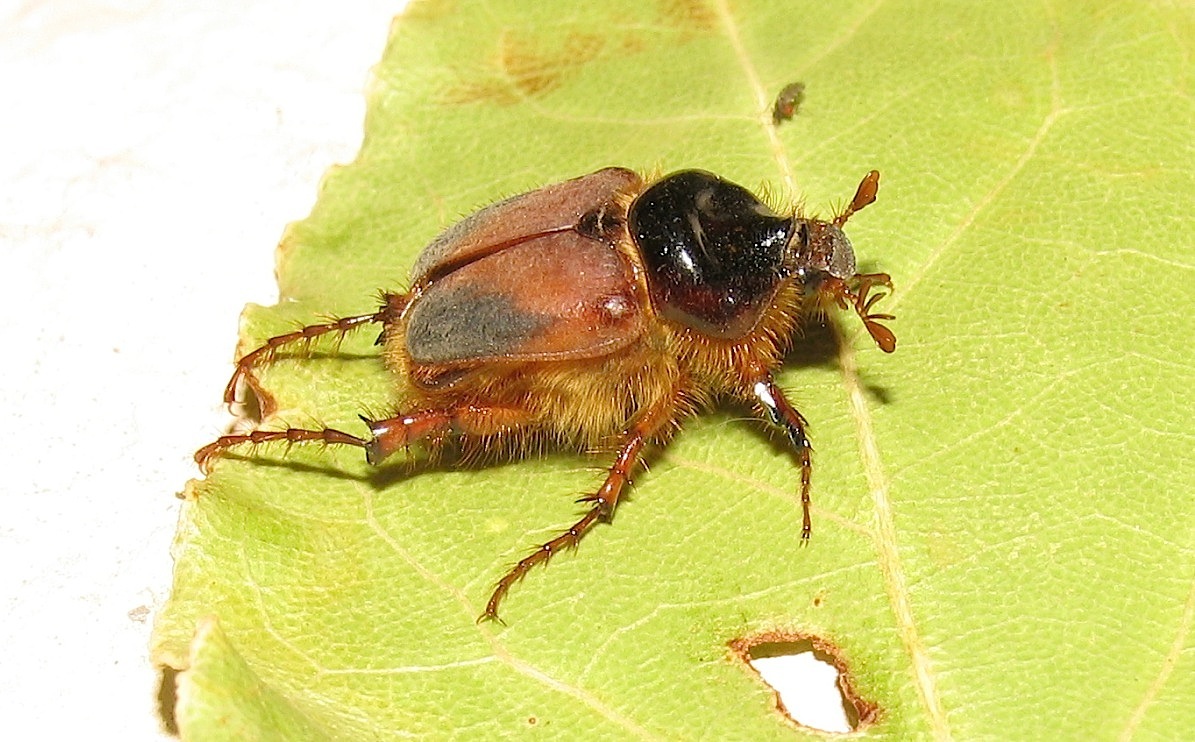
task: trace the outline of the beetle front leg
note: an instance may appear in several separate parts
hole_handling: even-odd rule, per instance
[[[812,447],[805,431],[807,422],[799,412],[791,405],[770,375],[765,373],[758,377],[752,385],[752,398],[761,404],[772,423],[780,427],[786,434],[797,455],[801,470],[801,501],[803,513],[802,543],[807,543],[811,536],[811,479],[812,465],[811,461]]]
[[[595,494],[583,498],[579,501],[592,503],[589,511],[561,535],[540,545],[534,552],[517,563],[497,584],[479,621],[488,620],[502,621],[498,615],[499,606],[513,585],[521,580],[536,565],[545,564],[557,553],[562,550],[576,547],[587,532],[598,522],[611,520],[624,489],[630,481],[630,476],[641,460],[642,451],[651,439],[672,417],[674,410],[682,395],[678,392],[655,405],[634,424],[625,431],[618,453],[602,485]]]

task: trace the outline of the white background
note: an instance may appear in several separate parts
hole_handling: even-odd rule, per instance
[[[178,514],[175,494],[196,471],[190,454],[222,431],[229,418],[219,401],[231,364],[239,314],[245,302],[274,303],[273,250],[287,222],[307,216],[323,172],[333,163],[351,161],[360,143],[368,71],[381,57],[390,22],[403,2],[301,3],[257,0],[250,2],[32,2],[0,9],[0,411],[0,652],[0,716],[7,732],[26,738],[155,740],[160,734],[156,706],[158,675],[147,659],[152,616],[168,595],[172,564],[168,554]]]
[[[47,2],[0,6],[0,384],[0,584],[0,713],[5,729],[29,737],[152,740],[162,736],[156,703],[159,676],[147,657],[153,616],[168,595],[171,565],[168,553],[179,509],[173,494],[196,472],[191,452],[224,431],[229,419],[219,399],[230,370],[238,316],[245,302],[274,303],[273,250],[285,224],[308,214],[322,174],[331,164],[350,161],[359,147],[368,70],[381,56],[390,22],[404,1],[359,0],[345,4],[253,0],[249,2]]]

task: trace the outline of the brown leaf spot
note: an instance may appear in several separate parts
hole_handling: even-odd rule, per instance
[[[472,75],[463,75],[461,81],[446,93],[446,102],[453,104],[488,102],[509,106],[527,98],[540,97],[558,88],[585,66],[601,54],[607,43],[601,35],[573,30],[555,37],[556,45],[548,46],[537,37],[512,31],[503,32],[485,70]]]
[[[664,16],[674,25],[687,30],[703,32],[708,32],[716,28],[718,21],[717,13],[707,0],[661,0],[661,10]]]
[[[516,27],[501,29],[494,49],[480,68],[455,70],[456,83],[447,85],[442,101],[447,104],[489,103],[511,105],[530,98],[542,97],[566,84],[587,65],[603,58],[625,59],[660,46],[662,31],[670,44],[683,43],[697,36],[717,32],[720,21],[717,13],[708,0],[659,0],[651,21],[635,21],[615,16],[604,22],[558,26],[548,33],[540,31],[533,34]],[[434,7],[443,9],[448,0],[418,4],[426,14]]]

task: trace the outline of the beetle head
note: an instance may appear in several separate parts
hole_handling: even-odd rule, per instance
[[[856,273],[856,261],[852,244],[838,224],[814,219],[797,219],[789,247],[793,272],[813,288],[827,277],[844,280],[852,278]]]
[[[891,280],[887,274],[858,274],[853,247],[841,228],[851,215],[875,201],[880,173],[871,170],[862,180],[851,203],[832,221],[796,218],[786,257],[792,273],[805,282],[807,295],[815,295],[820,302],[854,309],[879,347],[886,352],[893,352],[897,342],[891,330],[881,323],[893,319],[893,315],[871,312],[872,307],[886,293],[870,294],[872,288],[881,287],[891,290]]]
[[[826,278],[848,280],[856,277],[856,262],[852,244],[841,229],[854,213],[875,201],[878,188],[879,172],[872,170],[863,178],[852,200],[838,217],[829,222],[816,219],[795,218],[793,236],[789,246],[789,262],[794,273],[804,280],[812,289]]]

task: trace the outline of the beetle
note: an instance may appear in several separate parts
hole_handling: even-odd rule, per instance
[[[801,82],[794,82],[785,86],[778,94],[773,104],[772,115],[773,124],[778,126],[785,121],[791,120],[797,113],[804,98],[805,85]]]
[[[417,442],[436,454],[454,440],[464,453],[520,452],[545,442],[582,449],[612,448],[613,460],[599,489],[580,500],[588,506],[580,520],[518,562],[497,582],[479,620],[498,619],[499,607],[513,585],[559,551],[576,546],[595,524],[611,519],[647,446],[665,444],[687,418],[723,396],[745,401],[785,434],[799,461],[803,543],[810,539],[811,448],[804,419],[773,380],[806,314],[833,305],[854,310],[877,345],[886,353],[895,350],[896,338],[872,306],[893,287],[887,273],[858,274],[853,246],[841,229],[853,214],[875,201],[880,174],[869,171],[846,208],[831,220],[777,213],[746,189],[703,170],[686,170],[652,180],[624,168],[608,168],[494,203],[459,222],[432,240],[415,260],[410,290],[385,294],[375,313],[335,319],[271,338],[239,359],[224,394],[229,404],[254,367],[271,361],[279,349],[377,324],[384,362],[399,380],[401,412],[380,420],[361,416],[370,433],[365,438],[332,428],[265,430],[223,436],[195,453],[205,473],[222,452],[244,445],[314,442],[360,447],[374,466]]]

